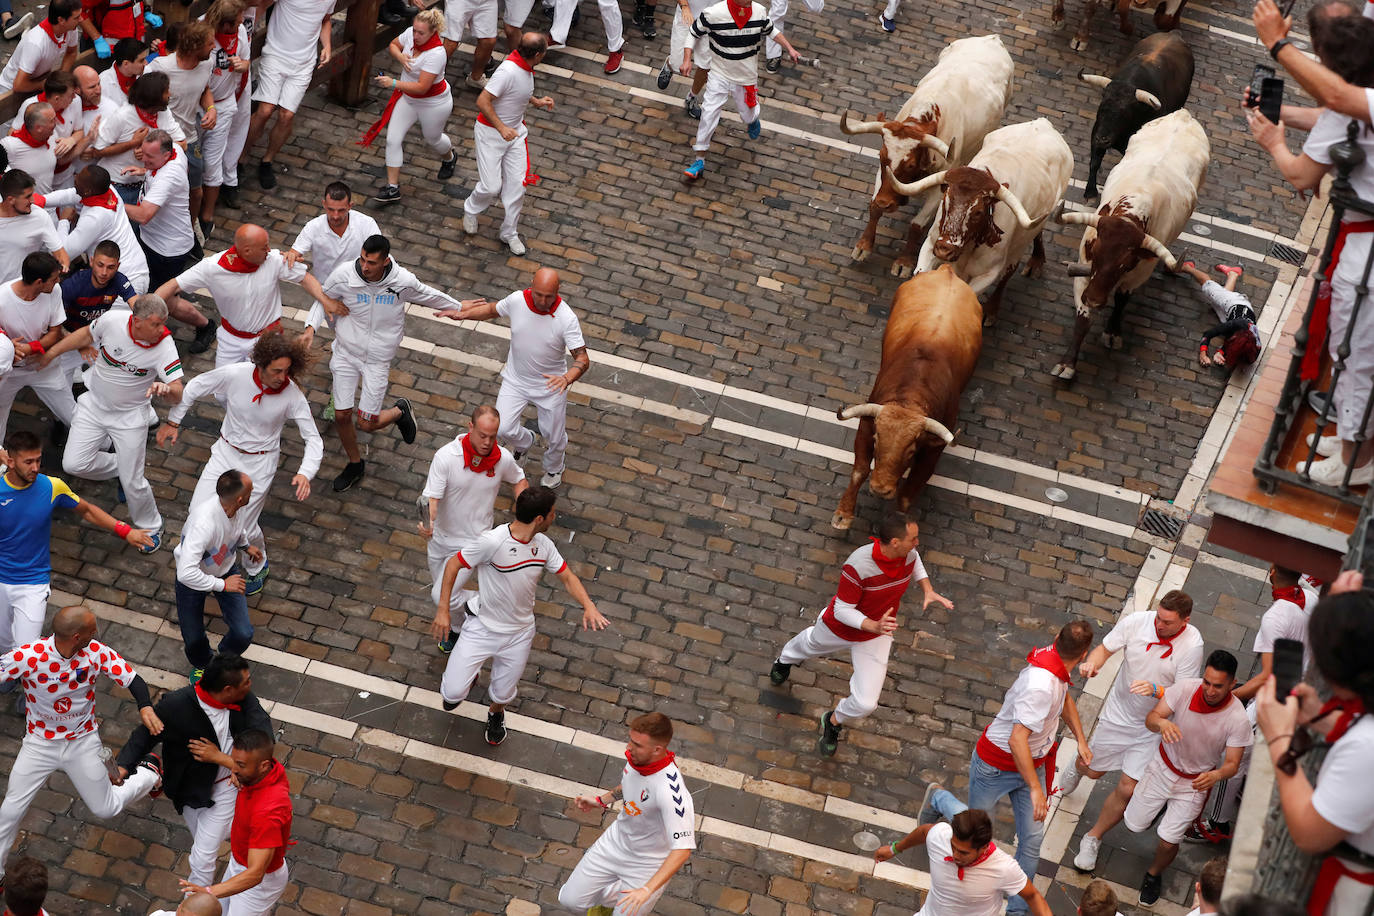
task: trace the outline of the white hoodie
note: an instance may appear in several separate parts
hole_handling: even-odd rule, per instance
[[[350,313],[336,320],[334,348],[361,362],[390,364],[403,338],[406,303],[412,302],[436,308],[457,308],[460,304],[448,295],[419,281],[410,271],[389,260],[381,279],[372,283],[361,276],[356,259],[339,265],[328,277],[322,286],[326,294],[343,302]]]

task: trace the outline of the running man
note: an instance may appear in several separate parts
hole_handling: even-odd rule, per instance
[[[326,186],[322,205],[323,213],[307,222],[284,257],[288,267],[293,268],[302,257],[310,261],[312,273],[317,277],[328,278],[339,265],[351,263],[356,258],[364,240],[381,232],[376,220],[367,214],[352,209],[351,189],[343,181],[335,181]],[[312,303],[303,335],[308,344],[313,342],[315,329],[328,322],[332,329],[334,322],[328,319],[319,301]]]

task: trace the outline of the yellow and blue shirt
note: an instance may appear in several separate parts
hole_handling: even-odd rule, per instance
[[[80,500],[61,479],[39,474],[33,484],[23,487],[14,487],[5,476],[0,476],[0,582],[11,585],[46,584],[50,581],[50,536],[52,512],[58,507],[74,508]]]

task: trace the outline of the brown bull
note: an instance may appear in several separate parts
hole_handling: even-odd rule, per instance
[[[831,521],[834,527],[845,531],[852,523],[858,492],[866,479],[876,497],[896,500],[904,512],[928,481],[944,448],[952,441],[961,394],[976,365],[982,343],[982,309],[977,296],[947,263],[932,272],[919,274],[898,288],[884,334],[881,365],[868,402],[840,410],[840,419],[861,418],[854,442],[855,459],[849,484]]]

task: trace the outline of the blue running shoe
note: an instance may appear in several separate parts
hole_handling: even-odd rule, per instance
[[[265,586],[265,583],[270,573],[270,565],[265,561],[263,566],[259,572],[248,577],[246,581],[245,597],[252,597],[262,592]]]
[[[884,31],[890,33],[895,32],[895,21],[888,18],[880,12],[879,19],[881,27]]]
[[[750,140],[755,140],[759,138],[761,134],[761,119],[757,119],[747,125],[747,134]]]
[[[690,181],[695,181],[699,179],[704,172],[705,164],[703,158],[698,158],[683,170],[682,174]]]

